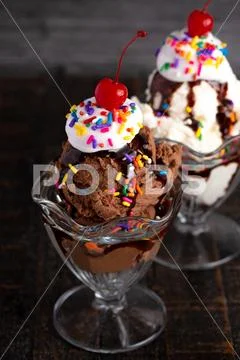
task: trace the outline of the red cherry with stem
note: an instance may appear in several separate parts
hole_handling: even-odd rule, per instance
[[[205,35],[213,29],[214,21],[213,17],[207,12],[207,9],[210,4],[212,0],[208,0],[205,4],[202,10],[195,10],[189,15],[188,20],[188,31],[189,35],[193,37],[196,36],[201,36]]]
[[[114,109],[118,109],[125,101],[128,95],[128,90],[126,86],[122,83],[117,82],[113,80],[110,78],[102,78],[104,79],[100,80],[95,89],[95,96],[97,103],[97,105],[110,111]]]
[[[113,81],[111,78],[104,78],[100,80],[95,89],[95,97],[98,105],[110,111],[117,109],[124,103],[127,98],[128,94],[128,89],[124,84],[119,82],[119,76],[123,58],[129,46],[139,38],[143,38],[147,36],[147,32],[140,30],[136,34],[127,44],[124,48],[122,52],[119,60],[115,78]]]

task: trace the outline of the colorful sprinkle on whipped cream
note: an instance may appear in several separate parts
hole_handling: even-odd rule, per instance
[[[170,80],[175,81],[194,81],[199,79],[212,80],[223,82],[227,81],[227,76],[232,72],[226,57],[228,53],[227,44],[222,42],[211,33],[210,33],[205,36],[198,36],[192,37],[184,30],[171,33],[166,39],[163,46],[156,52],[157,60],[157,68],[161,74]]]
[[[135,103],[128,98],[121,107],[112,111],[111,112],[98,106],[94,97],[82,101],[79,105],[73,105],[70,109],[70,113],[66,115],[67,120],[66,125],[66,130],[70,144],[77,149],[83,152],[89,153],[103,150],[116,151],[122,148],[133,140],[133,139],[142,127],[143,120],[141,111]]]

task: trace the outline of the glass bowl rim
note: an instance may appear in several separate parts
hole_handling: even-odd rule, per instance
[[[178,206],[180,205],[182,197],[182,184],[179,174],[177,179],[178,183],[175,181],[172,186],[170,190],[174,189],[175,193],[174,192],[173,200],[166,214],[162,218],[158,219],[151,219],[146,217],[136,216],[132,216],[118,217],[114,219],[97,224],[91,225],[82,225],[78,223],[71,217],[67,214],[66,210],[59,206],[58,204],[47,198],[46,193],[47,192],[56,187],[54,185],[50,186],[43,186],[45,191],[41,190],[39,195],[35,195],[34,191],[41,182],[44,175],[42,173],[37,179],[34,183],[32,188],[31,195],[34,202],[39,205],[42,211],[45,208],[50,209],[55,211],[63,216],[67,224],[71,225],[73,227],[72,232],[79,236],[79,232],[84,232],[85,234],[87,229],[89,233],[95,233],[103,229],[112,225],[117,222],[133,220],[136,221],[143,221],[148,224],[161,226],[169,222],[171,218],[174,214]],[[46,167],[46,172],[49,168],[49,166],[54,165],[55,167],[55,162],[50,162]],[[122,234],[117,234],[118,237],[124,237],[124,231]],[[129,232],[129,234],[133,234],[134,233]],[[169,190],[166,195],[169,194]],[[128,232],[125,232],[126,235]]]
[[[218,154],[227,146],[232,142],[235,140],[239,140],[240,142],[240,134],[237,134],[237,135],[229,137],[216,149],[210,152],[204,152],[206,153],[196,151],[191,147],[179,141],[170,139],[171,138],[160,138],[156,140],[158,141],[169,142],[173,144],[177,144],[187,149],[190,153],[199,158],[204,158],[213,157]]]

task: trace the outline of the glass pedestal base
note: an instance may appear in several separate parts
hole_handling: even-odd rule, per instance
[[[54,325],[60,336],[73,345],[86,350],[101,353],[115,353],[133,350],[147,344],[156,338],[164,329],[166,322],[166,309],[161,299],[153,292],[147,289],[136,286],[131,289],[120,301],[115,301],[103,302],[95,297],[93,292],[85,286],[78,286],[64,293],[57,301],[54,308]]]
[[[201,232],[196,231],[195,234],[190,233],[186,226],[174,226],[170,229],[165,239],[155,260],[158,263],[164,266],[174,269],[179,269],[178,266],[184,270],[202,270],[214,268],[228,262],[236,257],[240,254],[240,226],[233,220],[223,215],[216,213],[214,213],[209,216],[204,226],[206,228]]]

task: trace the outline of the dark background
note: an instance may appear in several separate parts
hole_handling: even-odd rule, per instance
[[[26,42],[0,2],[0,120],[1,126],[0,177],[0,209],[1,231],[0,256],[0,356],[18,330],[61,265],[61,261],[53,250],[41,224],[38,209],[32,204],[30,193],[32,182],[32,167],[34,163],[46,163],[57,155],[64,137],[65,114],[69,106]],[[7,0],[5,4],[71,103],[75,102],[92,95],[97,79],[114,74],[118,55],[122,47],[140,27],[150,32],[148,40],[138,41],[128,52],[122,71],[122,78],[128,86],[130,94],[142,95],[145,88],[147,76],[155,65],[154,52],[169,32],[182,27],[189,12],[196,6],[201,6],[202,1],[167,1],[155,0],[121,1],[101,0],[97,1],[17,0]],[[61,272],[17,337],[3,359],[18,360],[111,360],[143,360],[147,359],[188,360],[234,360],[233,351],[217,329],[179,272],[168,270],[154,263],[144,282],[162,297],[168,308],[168,326],[159,339],[144,348],[125,355],[107,356],[92,354],[73,348],[58,337],[52,325],[52,308],[58,297],[77,282],[66,268]],[[226,335],[234,344],[236,351],[240,352],[240,261],[236,260],[218,270],[187,274],[189,279]],[[220,37],[229,44],[230,59],[236,72],[239,72],[239,53],[240,5],[221,32]],[[211,7],[218,28],[236,1],[215,0]],[[239,189],[225,203],[221,211],[239,221]]]
[[[124,63],[123,73],[130,75],[136,75],[151,71],[155,64],[153,55],[156,48],[160,46],[167,34],[173,30],[180,29],[185,25],[188,14],[193,8],[202,6],[205,0],[164,0],[121,0],[117,1],[105,0],[20,0],[6,0],[5,2],[11,13],[49,69],[60,67],[68,74],[89,75],[111,74],[115,69],[117,56],[123,46],[137,29],[144,29],[149,32],[149,38],[143,42],[139,41],[130,49]],[[28,76],[38,74],[43,70],[30,47],[28,46],[2,6],[0,6],[0,68],[2,73]],[[234,67],[235,71],[239,71],[239,28],[240,10],[238,7],[219,34],[222,40],[228,42],[230,53],[230,59]],[[210,9],[215,18],[215,30],[216,32],[237,0],[214,0]]]

